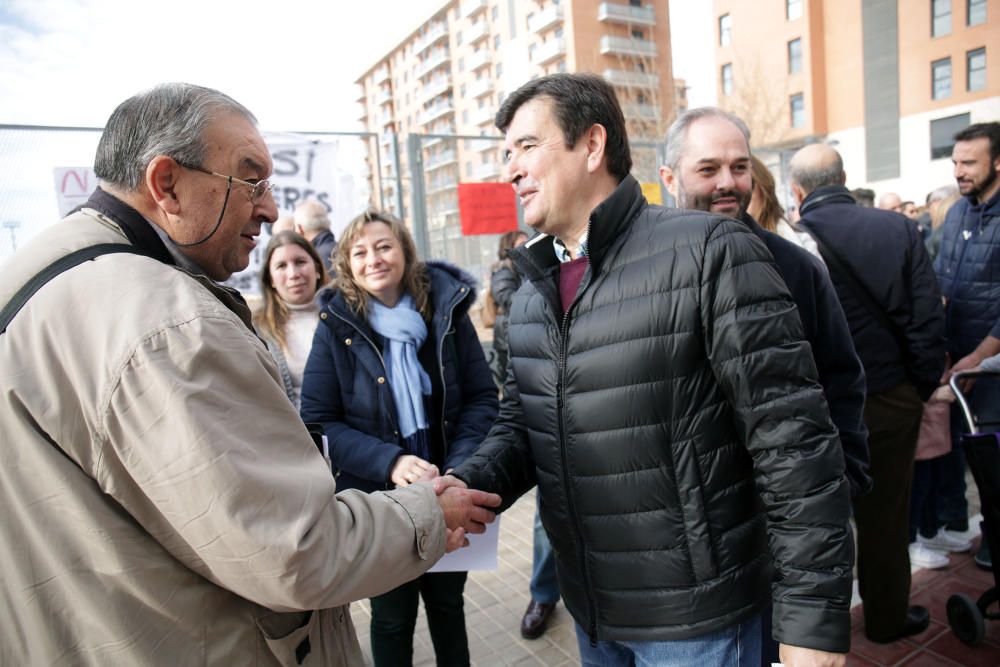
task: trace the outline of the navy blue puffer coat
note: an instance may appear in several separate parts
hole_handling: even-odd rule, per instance
[[[342,295],[334,289],[322,292],[320,320],[303,376],[301,415],[306,423],[321,423],[330,443],[331,459],[338,478],[338,490],[353,488],[369,491],[391,488],[390,473],[395,462],[404,452],[393,398],[381,354],[383,340],[365,321],[351,311]],[[467,274],[448,264],[431,262],[427,264],[430,281],[433,313],[427,344],[433,343],[437,368],[427,368],[436,389],[444,391],[432,401],[441,408],[441,414],[428,414],[433,439],[443,444],[443,457],[436,462],[443,471],[457,466],[477,448],[497,416],[498,393],[468,312],[475,299],[474,280]]]

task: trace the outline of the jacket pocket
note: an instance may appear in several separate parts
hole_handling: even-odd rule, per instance
[[[311,637],[319,616],[311,611],[303,612],[282,613],[267,611],[254,620],[262,635],[268,648],[279,664],[285,667],[296,667],[303,664],[313,649]]]

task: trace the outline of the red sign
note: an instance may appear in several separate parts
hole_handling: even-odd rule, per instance
[[[500,234],[518,229],[515,193],[510,183],[458,183],[458,198],[462,235]]]

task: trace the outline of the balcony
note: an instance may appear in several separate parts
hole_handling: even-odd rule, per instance
[[[490,52],[485,49],[481,49],[474,52],[473,55],[468,58],[467,63],[469,71],[475,72],[491,64]]]
[[[477,152],[498,151],[503,147],[503,141],[498,139],[496,140],[482,139],[484,140],[474,140],[471,145],[470,150]]]
[[[431,26],[427,33],[420,38],[414,45],[414,55],[419,55],[432,46],[440,42],[448,37],[448,31],[447,26],[443,23],[439,23]]]
[[[356,94],[355,99],[357,102],[364,103],[366,99],[366,90],[363,84],[358,84],[360,85],[356,85]]]
[[[621,108],[626,119],[653,121],[659,119],[659,108],[650,104],[634,103],[624,103]]]
[[[488,125],[492,125],[495,119],[495,110],[485,105],[484,107],[473,111],[470,115],[470,123],[477,126]]]
[[[392,94],[391,89],[387,88],[383,88],[378,91],[375,97],[375,101],[377,105],[383,105],[392,102],[393,98]]]
[[[383,66],[377,69],[376,69],[373,75],[373,83],[377,85],[381,83],[389,81],[389,70],[387,66]]]
[[[388,112],[382,112],[378,117],[378,125],[383,128],[392,124],[394,119],[392,113]]]
[[[434,121],[446,115],[454,113],[454,107],[450,100],[419,112],[418,121],[418,125],[425,125]]]
[[[457,163],[457,154],[455,150],[451,149],[440,152],[427,158],[424,162],[424,166],[425,172],[430,172],[439,168]]]
[[[450,64],[450,58],[448,52],[442,49],[442,50],[434,52],[417,68],[416,73],[417,78],[422,78],[435,69],[444,65]]]
[[[388,131],[382,133],[380,140],[380,145],[387,147],[392,145],[393,141],[393,133]]]
[[[473,99],[477,99],[493,92],[494,88],[494,84],[492,80],[484,77],[475,81],[468,86],[468,94]]]
[[[625,56],[656,57],[657,53],[656,45],[653,41],[639,39],[628,37],[623,37],[603,36],[600,41],[600,54],[612,54]]]
[[[490,33],[488,24],[484,19],[476,22],[464,32],[465,42],[470,45],[474,45],[489,37]]]
[[[478,180],[482,181],[496,178],[500,176],[501,171],[498,164],[492,161],[482,164],[480,164],[473,169],[473,176]]]
[[[452,176],[451,176],[432,179],[428,179],[426,183],[426,193],[429,195],[436,195],[454,189],[457,185],[457,178]]]
[[[566,51],[564,38],[549,39],[548,41],[537,46],[531,56],[531,61],[533,65],[542,66],[554,61],[565,56]]]
[[[476,16],[480,11],[484,11],[487,7],[487,3],[486,0],[463,0],[460,6],[460,16],[463,18],[470,18]]]
[[[598,12],[598,20],[605,22],[622,23],[630,25],[636,25],[655,26],[655,14],[653,6],[636,7],[614,3],[604,2],[599,5]]]
[[[545,31],[562,24],[563,20],[563,8],[559,5],[549,5],[546,9],[532,16],[528,21],[528,30],[535,34],[539,34]]]
[[[657,75],[640,72],[616,69],[606,69],[603,73],[603,77],[610,83],[615,86],[630,88],[657,88],[659,85],[659,78]]]
[[[422,88],[420,96],[421,103],[426,103],[438,96],[446,93],[452,89],[451,76],[446,75],[434,78]]]
[[[368,121],[368,110],[366,105],[360,104],[358,107],[358,113],[357,120],[358,120],[364,123]]]

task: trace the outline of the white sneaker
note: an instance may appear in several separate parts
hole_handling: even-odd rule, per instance
[[[909,555],[911,566],[927,569],[940,569],[946,567],[950,562],[948,556],[941,552],[929,548],[918,542],[914,542],[909,545]]]
[[[926,538],[918,533],[917,541],[924,546],[934,550],[956,553],[960,553],[969,551],[972,545],[971,541],[962,539],[949,532],[942,528],[938,531],[936,535],[930,538]]]

